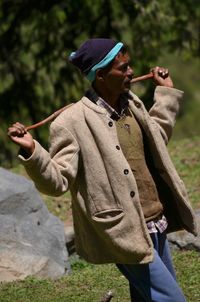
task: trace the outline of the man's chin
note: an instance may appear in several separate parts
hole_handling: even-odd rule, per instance
[[[131,83],[132,82],[128,81],[124,83],[124,86],[125,88],[130,90],[131,84]]]
[[[124,89],[124,93],[127,93],[130,89],[131,85],[129,84],[127,84],[125,85],[123,91]]]

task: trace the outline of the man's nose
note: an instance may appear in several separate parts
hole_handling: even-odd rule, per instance
[[[127,75],[128,77],[133,78],[133,69],[129,66],[128,65]]]

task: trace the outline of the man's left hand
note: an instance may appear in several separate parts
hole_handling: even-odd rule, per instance
[[[168,69],[161,67],[157,67],[159,66],[152,68],[151,71],[152,72],[154,76],[153,75],[153,79],[156,85],[169,87],[172,88],[173,88],[173,83],[171,78],[170,78]]]

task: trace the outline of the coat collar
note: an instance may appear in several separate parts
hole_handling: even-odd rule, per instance
[[[143,103],[138,97],[138,96],[134,94],[130,89],[128,93],[126,96],[128,103],[128,105],[130,109],[133,113],[135,117],[142,127],[142,128],[148,132],[148,120],[149,116],[147,116],[148,114]],[[106,108],[99,106],[94,102],[90,100],[87,93],[86,94],[81,100],[82,103],[86,106],[94,111],[99,114],[101,114],[107,117],[107,118],[111,118],[108,114]]]
[[[82,102],[89,107],[99,113],[103,113],[107,115],[110,118],[117,120],[124,115],[125,110],[126,110],[129,105],[130,101],[134,103],[136,107],[140,107],[140,103],[141,105],[142,103],[130,90],[129,92],[122,95],[121,94],[120,104],[121,114],[120,114],[105,101],[99,96],[93,88],[91,88],[86,91],[85,95],[82,99]],[[137,99],[139,100],[137,102],[136,98]]]

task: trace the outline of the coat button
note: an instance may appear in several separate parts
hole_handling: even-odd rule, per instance
[[[113,126],[113,122],[111,121],[110,120],[108,124],[111,128]]]
[[[130,195],[132,198],[135,196],[135,192],[133,191],[132,192],[131,190]]]
[[[129,170],[127,169],[126,170],[125,168],[124,173],[126,176],[129,172]]]
[[[141,104],[137,102],[135,102],[135,106],[138,108],[142,107],[141,106]]]
[[[116,145],[116,149],[119,150],[120,150],[120,146],[118,145]]]

